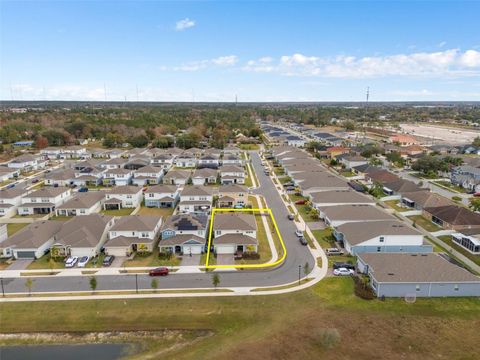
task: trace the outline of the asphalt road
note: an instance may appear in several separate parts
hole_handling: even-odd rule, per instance
[[[296,228],[293,222],[287,219],[288,212],[281,199],[271,179],[264,174],[258,152],[250,152],[252,163],[261,186],[254,192],[264,196],[275,217],[278,227],[287,248],[287,258],[282,265],[274,269],[258,271],[219,271],[221,281],[219,287],[256,287],[281,285],[295,281],[299,278],[299,267],[308,262],[312,268],[315,261],[307,247],[300,244],[294,232]],[[33,277],[34,282],[32,292],[90,291],[89,276],[69,276],[67,277]],[[97,276],[97,290],[130,290],[135,289],[138,282],[138,289],[151,289],[151,279],[148,275],[138,274],[139,276],[131,275],[111,275]],[[168,276],[157,278],[159,283],[159,289],[200,288],[212,288],[212,273],[186,274],[172,274]],[[3,288],[5,293],[26,292],[25,278],[3,278]],[[302,268],[300,272],[302,277],[304,276]]]

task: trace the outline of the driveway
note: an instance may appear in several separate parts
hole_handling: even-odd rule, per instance
[[[31,259],[20,259],[13,261],[13,263],[5,270],[24,270],[31,264],[33,260]]]
[[[196,254],[192,254],[191,256],[187,254],[188,255],[183,255],[182,260],[180,266],[198,266],[200,262],[201,258],[201,255]]]
[[[217,258],[216,261],[218,265],[233,265],[234,263],[234,256],[231,254],[217,254]]]
[[[122,267],[122,265],[127,258],[122,256],[116,256],[112,263],[110,267]]]

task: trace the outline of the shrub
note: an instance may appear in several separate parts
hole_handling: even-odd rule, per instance
[[[331,349],[333,348],[340,342],[341,338],[340,334],[338,330],[333,328],[328,328],[326,329],[318,329],[316,332],[314,341],[321,347],[325,349]]]
[[[173,257],[173,253],[171,252],[163,252],[159,253],[159,259],[162,260],[169,260]]]
[[[242,258],[248,260],[259,260],[260,258],[260,254],[251,252],[245,252],[244,254],[243,252]]]
[[[369,300],[375,299],[375,295],[369,284],[368,278],[364,277],[353,276],[354,282],[354,292],[356,296],[362,299]]]

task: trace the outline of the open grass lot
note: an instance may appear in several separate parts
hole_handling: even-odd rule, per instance
[[[157,208],[151,207],[153,208],[142,206],[137,214],[140,215],[154,216],[165,217],[169,216],[173,214],[174,208]]]
[[[7,232],[8,236],[11,236],[29,224],[27,223],[8,223],[7,226]]]
[[[159,256],[159,251],[157,246],[155,246],[153,252],[148,255],[142,255],[136,254],[132,260],[126,260],[122,266],[127,267],[144,267],[165,266],[176,266],[180,265],[180,259],[174,256],[170,260],[160,259]]]
[[[478,339],[480,300],[472,298],[419,299],[413,304],[406,304],[403,299],[394,299],[365,301],[353,296],[353,281],[349,278],[327,278],[314,286],[296,293],[273,296],[209,298],[153,299],[62,302],[5,303],[1,305],[2,332],[45,332],[159,330],[210,330],[212,334],[186,346],[171,346],[161,358],[184,359],[223,359],[233,357],[244,359],[442,359],[475,359],[478,355]],[[178,343],[182,342],[182,337],[178,336]]]
[[[115,216],[126,216],[131,214],[135,209],[133,208],[123,208],[119,210],[102,210],[101,213],[106,215]]]
[[[434,232],[442,230],[442,228],[420,215],[415,215],[408,217],[413,221],[415,221],[415,224],[430,232]]]
[[[407,208],[398,206],[399,200],[388,200],[390,201],[385,201],[385,205],[386,204],[391,208],[398,212],[403,212],[411,210]]]
[[[471,260],[475,263],[480,266],[480,255],[475,255],[469,252],[462,247],[457,244],[453,241],[451,236],[447,235],[443,236],[439,236],[438,238],[447,244],[451,247],[459,252]]]

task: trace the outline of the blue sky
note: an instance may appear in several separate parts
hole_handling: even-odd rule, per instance
[[[150,101],[233,101],[236,94],[239,101],[363,101],[367,85],[371,90],[371,100],[480,100],[480,2],[472,1],[315,1],[304,2],[282,1],[176,1],[12,1],[0,0],[0,99],[67,100],[104,100],[106,91],[107,100],[137,100]]]

